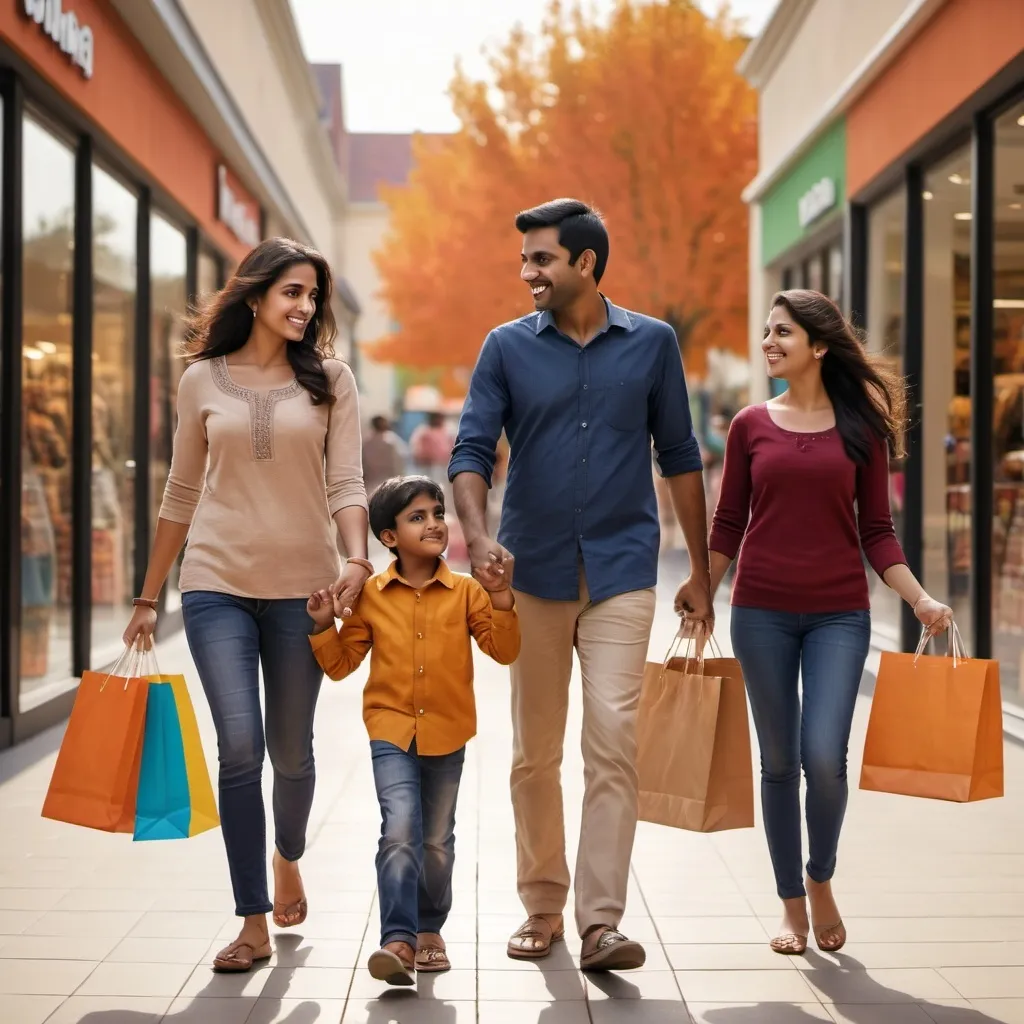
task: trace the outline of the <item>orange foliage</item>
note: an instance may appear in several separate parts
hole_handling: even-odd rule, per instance
[[[488,329],[531,310],[527,289],[518,279],[520,238],[512,223],[518,210],[566,194],[594,204],[604,215],[611,238],[611,254],[602,289],[614,302],[667,320],[675,326],[688,370],[702,374],[709,346],[746,353],[747,213],[739,194],[756,171],[756,105],[754,93],[734,69],[745,43],[726,14],[709,19],[688,0],[621,0],[605,25],[592,22],[578,8],[553,3],[537,39],[517,30],[492,60],[494,88],[457,74],[450,93],[463,128],[455,135],[420,146],[409,184],[384,193],[391,210],[390,230],[376,259],[397,332],[368,346],[373,359],[413,366],[472,366]]]

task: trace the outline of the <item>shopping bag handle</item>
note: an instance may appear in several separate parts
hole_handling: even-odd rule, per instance
[[[947,655],[952,657],[954,669],[958,666],[959,662],[968,659],[965,645],[957,625],[954,620],[950,625],[947,632]],[[928,632],[928,627],[924,627],[914,655],[914,663],[916,666],[918,659],[922,656],[933,636]]]
[[[126,646],[124,650],[113,664],[104,679],[100,687],[100,693],[104,690],[110,678],[119,675],[119,670],[126,669],[124,676],[125,681],[123,689],[127,690],[128,682],[133,676],[132,667],[139,667],[141,653],[134,646]]]
[[[713,657],[721,659],[722,653],[712,633],[707,633],[703,635],[687,636],[683,634],[684,624],[681,624],[679,629],[673,638],[663,661],[663,672],[674,658],[678,656],[681,647],[685,644],[687,652],[684,656],[684,665],[688,666],[691,660],[698,665],[704,661],[704,648],[710,648]],[[691,644],[697,645],[693,657],[689,654]]]

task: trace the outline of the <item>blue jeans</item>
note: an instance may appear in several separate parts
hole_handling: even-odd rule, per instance
[[[465,755],[465,747],[445,756],[419,756],[414,739],[408,751],[386,741],[372,740],[370,744],[375,785],[382,816],[381,836],[376,861],[381,921],[381,946],[394,941],[405,941],[415,949],[418,932],[440,933],[452,906],[452,879],[455,851],[455,812]]]
[[[260,600],[193,590],[182,595],[183,615],[186,638],[212,713],[218,739],[220,813],[237,916],[265,914],[274,908],[268,896],[266,853],[266,821],[262,789],[264,754],[268,752],[274,773],[273,804],[276,848],[284,859],[296,861],[304,854],[306,830],[314,792],[313,719],[323,674],[311,650],[308,636],[315,626],[306,612],[306,599]],[[264,679],[265,727],[260,704],[259,677],[261,664]]]
[[[779,896],[786,899],[804,896],[800,802],[800,765],[806,778],[806,815],[809,851],[807,876],[818,883],[830,880],[835,872],[838,844],[848,798],[847,749],[856,699],[870,643],[870,612],[798,614],[734,606],[731,623],[732,645],[743,671],[761,753],[761,788],[764,823]],[[804,683],[800,704],[799,679]]]

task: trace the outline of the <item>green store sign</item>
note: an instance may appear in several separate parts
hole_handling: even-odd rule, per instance
[[[766,266],[842,211],[845,199],[846,141],[845,119],[841,119],[827,129],[800,161],[767,193],[760,203],[762,232],[761,249],[761,263]]]

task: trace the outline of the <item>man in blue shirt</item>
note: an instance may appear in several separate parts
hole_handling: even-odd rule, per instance
[[[523,639],[521,655],[512,668],[514,747],[511,787],[517,838],[518,890],[529,918],[508,942],[508,955],[519,960],[543,958],[564,934],[563,914],[569,887],[560,778],[573,650],[577,651],[583,679],[585,790],[575,881],[576,923],[583,942],[580,967],[587,970],[620,970],[643,966],[645,950],[620,932],[638,809],[635,732],[637,707],[654,614],[659,546],[659,521],[651,467],[651,439],[689,550],[692,573],[677,592],[676,609],[694,626],[713,627],[701,457],[693,431],[677,339],[669,324],[612,305],[597,289],[608,259],[609,239],[599,215],[581,202],[563,198],[522,213],[515,222],[523,237],[521,277],[533,294],[536,312],[490,331],[474,371],[448,471],[474,572],[516,560],[516,599]],[[487,536],[486,503],[498,439],[504,429],[511,448],[498,542]]]

